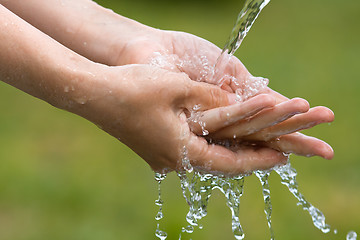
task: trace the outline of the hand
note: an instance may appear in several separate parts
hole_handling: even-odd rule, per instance
[[[90,1],[85,0],[79,1],[67,1],[63,6],[57,1],[46,1],[46,5],[43,1],[36,0],[26,1],[4,1],[0,2],[32,24],[75,51],[93,60],[110,65],[119,65],[133,63],[147,63],[159,57],[168,57],[167,62],[163,67],[178,72],[182,71],[188,74],[193,80],[200,80],[213,83],[214,79],[210,69],[204,69],[204,65],[210,68],[214,65],[221,52],[219,48],[205,40],[186,33],[156,30],[116,14],[101,7]],[[252,83],[253,78],[240,61],[236,57],[231,57],[225,67],[221,69],[223,77],[221,87],[231,92],[244,88],[243,83]],[[299,152],[290,148],[295,145],[305,144],[303,149],[310,149],[300,153],[304,155],[319,155],[330,159],[333,154],[328,145],[319,140],[293,134],[291,140],[287,138],[282,138],[281,144],[271,146],[286,152]],[[322,149],[328,149],[327,153],[318,153]],[[318,121],[325,121],[320,115]],[[88,11],[82,11],[85,6]],[[44,17],[50,21],[43,21]],[[27,11],[30,7],[33,11]],[[66,19],[72,19],[69,23]],[[238,81],[233,81],[235,77]]]
[[[228,105],[234,102],[233,94],[228,93],[217,86],[193,81],[184,73],[176,73],[152,66],[146,65],[129,65],[118,67],[110,67],[92,62],[85,58],[73,52],[36,29],[0,5],[0,21],[5,24],[0,24],[0,49],[3,54],[0,55],[0,65],[4,68],[0,73],[0,79],[18,88],[55,106],[79,115],[91,121],[101,128],[127,145],[148,162],[155,171],[165,171],[179,169],[183,166],[181,160],[186,155],[194,167],[203,168],[209,171],[218,171],[230,174],[236,174],[258,169],[268,168],[287,160],[280,152],[267,148],[255,148],[248,147],[235,151],[219,146],[208,144],[205,139],[196,135],[190,131],[186,115],[194,105],[200,103],[205,110]]]
[[[294,153],[299,155],[308,156],[317,155],[330,160],[333,156],[333,150],[328,144],[318,139],[300,134],[295,132],[303,129],[312,127],[320,123],[333,121],[334,116],[330,109],[323,107],[317,107],[309,111],[309,104],[300,99],[294,100],[287,102],[289,100],[269,88],[265,88],[262,92],[266,92],[274,97],[276,102],[279,103],[275,108],[267,110],[248,121],[247,115],[237,114],[234,119],[242,116],[247,119],[236,125],[237,121],[229,121],[228,117],[220,118],[214,126],[215,129],[207,129],[211,126],[207,121],[212,121],[209,116],[213,116],[215,114],[209,114],[206,120],[201,120],[207,125],[206,130],[211,132],[222,131],[209,135],[213,138],[232,138],[236,134],[238,139],[256,141],[261,142],[265,145],[286,153]],[[116,64],[123,64],[140,62],[143,63],[154,63],[166,69],[177,72],[185,72],[192,79],[213,83],[213,67],[221,53],[219,48],[207,41],[190,34],[180,32],[164,31],[153,29],[151,33],[130,43],[123,49],[121,57]],[[221,87],[230,92],[234,92],[242,88],[248,87],[244,83],[250,84],[255,81],[259,81],[259,79],[254,78],[237,58],[233,57],[228,60],[226,68],[223,68],[223,75],[228,77],[223,80]],[[217,111],[230,113],[233,109],[236,114],[235,106],[230,107],[223,109]],[[290,120],[285,122],[285,120],[295,115],[299,115]],[[253,133],[247,132],[243,132],[247,129],[252,129]],[[236,77],[237,83],[231,78],[231,77]],[[281,137],[281,135],[289,135],[285,137]],[[267,106],[265,101],[263,107]],[[238,105],[238,110],[242,107]],[[226,125],[221,125],[222,121]],[[198,131],[197,134],[202,133]]]
[[[214,142],[220,142],[226,139],[233,139],[229,142],[235,142],[238,144],[254,144],[260,146],[266,146],[287,153],[292,153],[308,157],[315,155],[328,159],[333,158],[333,150],[328,144],[318,139],[297,133],[297,131],[311,127],[324,122],[332,122],[334,118],[333,112],[327,108],[323,107],[316,107],[309,110],[309,105],[305,100],[297,98],[295,99],[284,101],[276,105],[276,100],[271,94],[260,94],[242,103],[238,103],[230,106],[212,109],[207,111],[194,113],[189,124],[194,132],[199,135],[203,135]]]
[[[192,109],[195,104],[201,104],[203,110],[226,106],[231,102],[232,95],[216,86],[204,83],[193,82],[185,73],[176,73],[148,65],[127,65],[122,67],[108,68],[97,71],[96,76],[101,76],[96,84],[92,89],[91,100],[81,108],[80,115],[90,120],[110,134],[119,139],[133,150],[146,161],[156,171],[168,171],[182,168],[181,160],[184,156],[184,146],[192,165],[197,168],[213,172],[221,172],[229,174],[236,174],[248,172],[257,169],[267,169],[284,162],[288,159],[281,153],[266,147],[256,148],[245,146],[233,151],[222,146],[210,144],[202,137],[197,136],[190,129],[186,115]]]
[[[227,66],[222,68],[220,73],[223,77],[221,85],[214,81],[214,67],[222,51],[215,45],[197,36],[183,32],[171,31],[167,31],[150,28],[145,28],[141,35],[135,36],[132,41],[124,45],[118,44],[121,51],[116,61],[111,63],[114,65],[123,65],[137,63],[153,64],[166,69],[177,72],[184,72],[193,80],[198,81],[202,81],[218,85],[227,90],[233,92],[240,87],[247,87],[241,84],[250,81],[259,80],[259,78],[253,77],[241,62],[235,56],[225,60]],[[237,83],[235,83],[231,77],[236,77]]]

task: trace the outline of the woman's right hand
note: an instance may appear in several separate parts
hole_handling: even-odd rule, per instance
[[[307,157],[316,155],[327,159],[331,159],[334,153],[330,145],[316,138],[307,136],[297,132],[301,130],[310,128],[322,123],[328,123],[334,121],[334,115],[332,111],[325,107],[321,107],[309,108],[308,102],[301,98],[288,99],[276,104],[277,100],[273,95],[267,94],[260,94],[245,101],[237,103],[233,105],[217,108],[202,112],[194,112],[193,116],[190,120],[190,125],[192,129],[196,134],[204,136],[214,142],[233,142],[237,145],[246,144],[251,144],[269,147],[288,154],[291,153]]]

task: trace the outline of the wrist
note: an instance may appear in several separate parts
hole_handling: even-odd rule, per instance
[[[35,0],[23,1],[19,0],[5,1],[0,0],[0,3],[26,21],[62,44],[90,60],[108,65],[117,65],[118,56],[121,54],[121,50],[128,42],[133,40],[149,31],[153,30],[152,28],[139,23],[135,21],[119,15],[99,5],[93,1],[85,0],[79,0],[75,1],[69,0],[64,0],[60,1],[54,0],[45,1],[39,0]]]
[[[89,59],[96,62],[111,66],[115,66],[119,65],[119,59],[121,56],[123,49],[126,48],[127,44],[138,39],[154,35],[158,30],[140,23],[134,20],[125,17],[115,13],[111,10],[105,8],[95,3],[88,6],[87,11],[80,16],[75,28],[74,32],[76,32],[70,43],[70,48]],[[65,46],[69,46],[66,42]]]
[[[150,27],[112,12],[106,12],[107,16],[101,19],[107,19],[102,22],[95,22],[88,24],[83,30],[83,34],[88,41],[85,43],[83,55],[96,62],[111,66],[115,66],[127,64],[129,62],[121,60],[128,45],[151,38],[159,35],[160,30]],[[106,8],[99,11],[109,11]]]

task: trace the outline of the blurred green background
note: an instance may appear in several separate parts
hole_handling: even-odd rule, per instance
[[[128,149],[87,121],[69,113],[56,109],[5,84],[0,81],[0,240],[85,240],[154,239],[157,189],[152,172],[145,162]],[[312,226],[310,217],[296,205],[296,201],[281,183],[279,177],[274,174],[270,177],[273,207],[273,225],[277,239],[344,239],[349,230],[360,232],[360,164],[359,151],[360,117],[359,108],[360,98],[359,67],[360,43],[360,1],[308,0],[299,1],[273,0],[263,11],[249,34],[236,54],[253,74],[268,77],[272,88],[290,97],[303,96],[313,105],[325,105],[334,110],[337,119],[330,125],[323,125],[305,132],[320,137],[330,143],[335,151],[335,157],[331,162],[318,158],[291,157],[292,163],[297,170],[300,189],[308,200],[323,211],[329,224],[338,230],[338,234],[324,234]],[[213,1],[185,1],[135,0],[131,1],[97,0],[98,3],[123,15],[157,28],[186,31],[207,39],[222,47],[227,39],[239,11],[240,2],[235,0]],[[248,240],[270,239],[265,219],[260,184],[252,175],[246,179],[245,193],[242,199],[240,218]],[[187,208],[185,201],[182,197],[178,178],[172,172],[163,184],[164,215],[161,225],[169,234],[169,239],[177,239],[181,228],[185,223]],[[204,229],[195,231],[191,239],[234,239],[231,230],[231,215],[220,192],[216,192],[210,201],[208,215],[203,221]]]

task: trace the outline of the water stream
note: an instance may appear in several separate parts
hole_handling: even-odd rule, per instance
[[[244,179],[244,175],[233,177],[228,177],[221,175],[215,175],[207,173],[208,174],[201,173],[195,170],[190,171],[182,171],[178,173],[184,198],[185,198],[189,206],[189,210],[186,217],[188,225],[182,228],[182,233],[192,233],[197,226],[201,230],[203,225],[198,222],[207,215],[207,209],[208,203],[214,189],[218,189],[225,195],[227,205],[231,211],[232,219],[232,230],[236,239],[244,239],[244,232],[240,224],[239,215],[240,199],[243,193]]]
[[[161,197],[161,184],[166,177],[166,174],[156,173],[155,174],[155,180],[157,181],[158,185],[158,197],[155,203],[159,208],[159,209],[155,217],[156,222],[157,220],[157,225],[155,233],[156,237],[157,237],[162,240],[165,240],[167,237],[167,233],[164,231],[160,230],[160,221],[163,217],[163,201]]]
[[[223,73],[231,58],[240,46],[242,42],[253,25],[256,19],[259,15],[262,10],[271,0],[245,0],[243,4],[242,9],[238,15],[236,22],[231,32],[228,40],[223,49],[221,54],[218,59],[215,65],[214,77],[213,78],[214,83],[219,85],[224,77],[222,73]],[[258,88],[254,90],[259,90]],[[258,78],[258,82],[260,82]]]
[[[177,172],[179,178],[183,196],[189,206],[189,210],[186,216],[187,225],[182,227],[179,239],[184,235],[193,233],[196,228],[202,229],[201,221],[207,214],[207,207],[213,190],[218,189],[225,196],[227,205],[231,211],[232,221],[232,229],[235,239],[240,240],[245,238],[245,234],[241,225],[239,217],[240,199],[243,194],[244,182],[246,175],[241,175],[234,177],[230,177],[200,172],[193,168],[187,155],[185,146],[183,152],[182,162],[184,170]],[[304,210],[308,212],[315,227],[325,233],[329,233],[331,229],[329,225],[325,222],[325,217],[323,213],[306,200],[304,196],[300,193],[296,179],[297,174],[295,169],[291,167],[290,160],[286,165],[280,166],[264,171],[255,171],[254,173],[261,183],[264,202],[264,209],[270,233],[270,239],[274,240],[275,236],[271,219],[272,208],[271,201],[269,181],[269,177],[272,172],[276,172],[280,176],[282,185],[285,185],[298,201],[298,205]],[[245,0],[229,39],[224,48],[214,67],[209,67],[205,57],[199,60],[206,70],[204,76],[208,74],[209,70],[212,70],[212,79],[215,84],[221,85],[224,78],[221,73],[223,72],[235,52],[239,47],[263,8],[271,1],[269,0]],[[267,86],[267,79],[259,77],[251,77],[248,79],[237,79],[231,76],[231,80],[236,85],[242,84],[243,88],[236,92],[240,101],[242,101],[256,94]],[[163,201],[161,197],[161,183],[167,175],[156,173],[155,179],[158,183],[158,189],[159,193],[158,198],[155,203],[159,206],[159,210],[155,218],[157,222],[157,226],[155,235],[162,240],[167,238],[167,233],[161,230],[159,223],[163,216],[162,209],[163,205]],[[154,58],[153,64],[166,67],[167,58],[171,58],[171,56],[162,57],[160,58]],[[345,238],[348,240],[356,240],[357,236],[356,232],[350,231]],[[185,64],[194,66],[200,64],[188,61],[179,62],[177,67],[181,67]],[[192,121],[198,121],[196,114],[197,107],[195,105]],[[204,135],[207,135],[205,127],[199,123],[203,130]]]
[[[270,175],[271,171],[263,171],[257,170],[259,171],[255,171],[255,174],[260,181],[260,182],[262,186],[262,192],[264,200],[265,207],[264,210],[268,224],[268,227],[270,231],[270,239],[273,240],[275,239],[275,237],[272,225],[271,219],[272,207],[270,193],[270,188],[268,179]]]

